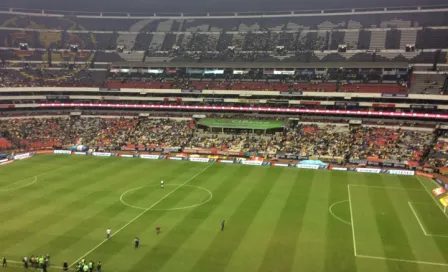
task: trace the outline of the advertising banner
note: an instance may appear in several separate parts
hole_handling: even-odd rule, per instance
[[[358,107],[359,105],[359,103],[358,102],[354,102],[340,101],[336,101],[335,104],[337,106],[341,106],[354,107]]]
[[[14,160],[11,160],[5,159],[0,161],[0,165],[2,165],[9,164],[14,162]]]
[[[140,154],[140,158],[145,159],[159,159],[159,155],[146,155],[142,154],[141,156]]]
[[[289,165],[289,164],[275,163],[270,164],[273,166],[284,167],[288,167]]]
[[[392,93],[382,93],[381,96],[384,97],[393,97],[404,98],[408,97],[408,94]]]
[[[220,163],[229,163],[233,164],[235,162],[232,160],[219,160]]]
[[[74,155],[85,155],[88,153],[84,152],[73,152]]]
[[[73,153],[69,150],[54,150],[54,154],[63,154],[70,155]]]
[[[32,156],[34,154],[32,153],[25,153],[23,154],[15,155],[14,158],[14,160],[19,160],[26,159]]]
[[[442,198],[441,197],[440,201],[444,207],[447,207],[448,205],[448,196],[446,196]]]
[[[204,98],[203,101],[205,103],[223,103],[224,101],[224,99],[222,98]]]
[[[322,103],[319,101],[300,101],[300,104],[305,105],[319,105]]]
[[[183,158],[181,157],[169,157],[170,160],[183,160]]]
[[[424,109],[437,110],[438,106],[436,105],[417,105],[413,104],[415,105],[410,105],[410,108],[413,109]]]
[[[101,91],[110,92],[120,92],[120,88],[99,88],[100,93]]]
[[[304,93],[301,91],[279,91],[279,94],[282,95],[301,95]]]
[[[395,108],[395,104],[387,103],[373,103],[372,106],[374,107],[389,108]]]
[[[349,162],[351,164],[366,164],[367,162],[366,160],[362,160],[358,159],[359,160],[354,159],[350,159]]]
[[[444,188],[440,187],[436,188],[432,190],[433,195],[437,197],[447,192],[446,191]]]
[[[244,160],[239,162],[244,165],[253,165],[260,166],[264,163],[261,161],[256,161]]]
[[[356,172],[365,173],[377,173],[377,174],[381,172],[381,169],[377,169],[365,168],[356,168],[355,170]]]
[[[404,170],[387,170],[388,173],[398,175],[410,175],[410,176],[414,175],[415,172],[414,171]]]
[[[93,152],[92,155],[95,156],[108,157],[112,156],[112,153],[97,152]]]
[[[202,92],[202,90],[198,89],[182,89],[181,91],[182,93],[186,93],[201,94]]]
[[[208,158],[189,158],[190,161],[195,162],[208,162],[211,160]]]
[[[296,164],[297,169],[298,168],[305,169],[319,169],[320,167],[320,165],[316,165],[300,164]]]
[[[279,159],[283,159],[300,160],[307,160],[310,158],[307,156],[302,156],[298,154],[293,154],[291,153],[281,154],[282,153],[278,154],[275,156]]]
[[[348,169],[347,168],[339,167],[331,167],[331,170],[342,171],[347,171]]]
[[[134,158],[134,155],[125,154],[121,154],[118,156],[125,158]]]

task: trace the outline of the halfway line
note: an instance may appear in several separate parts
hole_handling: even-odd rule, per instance
[[[111,237],[115,236],[117,234],[125,228],[143,215],[158,204],[177,190],[198,176],[214,164],[210,164],[210,165],[206,167],[189,179],[183,183],[178,186],[159,200],[139,214],[126,224],[111,235]],[[94,251],[95,250],[105,243],[109,239],[105,239],[100,243],[92,249],[83,255],[71,264],[70,265],[69,267],[71,267],[77,263],[83,258]]]

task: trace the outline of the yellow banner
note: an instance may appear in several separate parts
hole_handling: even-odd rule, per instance
[[[448,196],[446,196],[442,198],[441,197],[440,202],[441,202],[443,206],[447,207],[448,205]]]

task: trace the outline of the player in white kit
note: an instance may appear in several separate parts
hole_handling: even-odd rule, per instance
[[[163,179],[160,183],[161,188],[164,188],[164,182]]]

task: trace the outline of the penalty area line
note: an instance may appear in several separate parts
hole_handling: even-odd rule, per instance
[[[399,262],[414,263],[419,264],[423,264],[437,266],[443,266],[448,267],[448,264],[446,263],[440,263],[423,261],[411,260],[402,259],[394,258],[381,257],[377,256],[361,255],[355,255],[356,257],[363,258],[371,259],[395,261]]]
[[[213,165],[214,164],[211,164],[204,168],[196,174],[183,183],[178,186],[174,189],[168,193],[159,200],[143,211],[123,226],[115,232],[110,236],[111,238],[119,233],[128,226],[154,207],[172,194],[176,191],[201,174]],[[82,259],[94,251],[106,242],[109,240],[105,239],[96,246],[69,265],[69,268],[76,264],[77,263]]]

